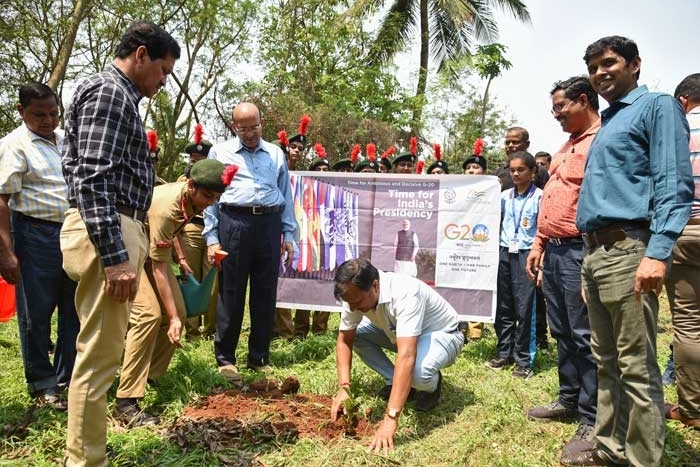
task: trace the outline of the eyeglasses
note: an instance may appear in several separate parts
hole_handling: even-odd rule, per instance
[[[559,114],[571,104],[576,101],[570,100],[565,103],[566,104],[559,103],[552,106],[551,111],[552,114],[555,115]]]
[[[258,124],[254,125],[245,127],[239,126],[234,126],[234,130],[238,133],[251,133],[256,131],[260,129],[261,128],[261,124]]]

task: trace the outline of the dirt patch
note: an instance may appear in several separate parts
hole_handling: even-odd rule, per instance
[[[374,430],[365,416],[356,418],[356,426],[348,428],[344,420],[330,421],[331,397],[299,393],[299,381],[294,377],[289,377],[282,383],[273,379],[259,380],[247,387],[214,393],[185,408],[181,416],[170,429],[172,438],[183,448],[202,447],[214,451],[224,448],[242,448],[263,443],[293,443],[299,438],[313,438],[326,441],[346,436],[348,432],[359,438],[371,436]]]

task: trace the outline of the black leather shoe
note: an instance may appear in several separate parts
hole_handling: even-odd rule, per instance
[[[376,395],[384,401],[388,401],[393,387],[392,385],[386,385],[378,391]],[[412,400],[416,393],[415,389],[411,388],[408,395],[407,400],[408,401]]]
[[[114,412],[114,416],[117,421],[122,424],[129,427],[151,426],[160,424],[160,419],[158,417],[150,415],[142,410],[135,398],[117,398]]]
[[[420,411],[428,411],[433,409],[438,405],[441,392],[441,387],[442,377],[440,372],[438,372],[438,383],[436,388],[434,392],[420,391],[416,391],[415,399],[416,403],[415,408]]]

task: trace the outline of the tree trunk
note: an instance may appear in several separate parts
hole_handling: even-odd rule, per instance
[[[57,59],[47,83],[52,90],[56,91],[58,85],[64,78],[69,60],[72,52],[78,30],[82,21],[87,14],[90,7],[90,0],[76,0],[72,14],[68,30],[61,44]]]
[[[428,11],[428,0],[420,0],[420,65],[418,77],[418,81],[416,91],[416,100],[412,120],[412,133],[418,135],[421,127],[422,112],[425,104],[425,96],[428,74],[429,52],[429,34]]]
[[[485,126],[485,121],[488,103],[488,93],[491,83],[494,77],[490,75],[486,85],[482,102],[481,114],[480,118],[479,131],[479,135],[483,135],[484,130]]]

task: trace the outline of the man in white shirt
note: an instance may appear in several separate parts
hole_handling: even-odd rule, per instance
[[[415,389],[416,410],[430,410],[438,404],[442,378],[440,370],[454,363],[464,344],[464,338],[458,327],[458,316],[453,307],[426,283],[406,275],[379,271],[366,259],[351,259],[340,265],[335,276],[335,295],[343,304],[336,349],[336,354],[339,389],[332,402],[331,417],[334,421],[349,394],[352,353],[353,349],[364,362],[384,378],[386,385],[378,394],[388,401],[386,414],[369,447],[376,452],[393,449],[393,437],[397,428],[399,416],[411,392]],[[396,353],[395,364],[388,358],[383,349],[388,349]]]

